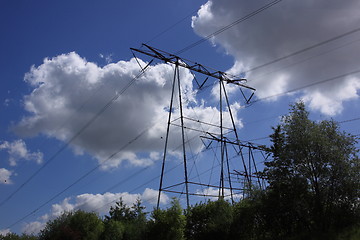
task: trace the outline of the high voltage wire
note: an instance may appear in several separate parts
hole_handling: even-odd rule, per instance
[[[335,121],[339,124],[351,122],[360,120],[360,117],[356,117],[356,118],[349,119],[340,121]],[[254,141],[267,139],[271,138],[268,136],[264,136],[266,137],[261,137],[253,139],[247,140],[244,141]],[[358,136],[359,134],[355,135],[353,136]],[[279,117],[278,115],[277,117]]]
[[[52,197],[43,203],[34,210],[29,213],[12,224],[6,228],[10,228],[22,221],[28,217],[35,213],[43,207],[45,206],[53,200],[58,197],[72,187],[78,183],[89,175],[93,172],[98,169],[105,163],[110,160],[123,150],[133,143],[146,133],[151,127],[144,130],[134,138],[126,144],[123,146],[116,152],[110,155],[107,159],[100,163],[95,167],[88,171],[75,181],[69,185],[64,189],[56,194]],[[132,175],[136,175],[145,170],[147,168],[144,168]],[[132,176],[128,177],[132,179]],[[128,180],[123,180],[126,181]]]
[[[198,45],[215,36],[249,18],[280,2],[281,0],[275,1],[240,19],[230,24],[200,40],[182,49],[174,54],[180,54]],[[320,46],[336,40],[354,33],[359,31],[360,28],[348,32],[340,35],[322,42],[316,44],[288,55],[282,57],[261,65],[248,70],[245,72],[250,72],[269,65],[280,61],[293,56]],[[336,79],[358,73],[360,70],[341,75],[328,79],[298,88],[280,94],[285,94],[315,85],[319,84]],[[136,188],[137,189],[154,180],[158,178],[157,176],[149,181],[143,184]],[[357,119],[352,119],[340,122],[338,123],[348,122],[352,121],[359,120],[360,118],[355,118]],[[262,99],[258,99],[258,101],[263,100],[267,98],[278,96],[279,95],[274,95]],[[159,34],[160,35],[167,31],[167,30]],[[260,139],[264,139],[269,137],[259,138]],[[107,204],[101,207],[101,208],[109,204],[108,202]],[[180,22],[188,17],[188,16],[183,19]],[[173,28],[172,27],[171,26],[168,30]],[[148,42],[152,41],[153,39],[149,41]]]
[[[103,194],[123,184],[128,181],[132,178],[139,174],[143,171],[149,168],[149,165],[148,167],[141,169],[126,179],[120,181],[114,185],[103,192]],[[160,177],[160,175],[158,175],[154,177],[145,182],[140,185],[136,187],[130,191],[128,192],[130,193],[134,192],[140,188],[152,182]],[[171,168],[167,170],[165,170],[164,174],[167,174],[183,164],[183,162],[180,162],[180,163]],[[96,209],[94,210],[96,211],[116,201],[117,200],[113,200],[113,201],[107,203]],[[187,143],[191,141],[193,139],[191,139],[187,141]],[[175,151],[178,147],[174,149]],[[190,157],[189,161],[191,159]]]
[[[148,131],[152,127],[146,129],[133,139],[125,145],[118,151],[109,156],[107,159],[100,164],[83,175],[78,179],[63,190],[42,204],[34,210],[20,219],[15,222],[6,228],[10,228],[22,221],[33,214],[66,191],[86,177],[106,162],[111,159],[117,154],[135,141]],[[111,187],[104,191],[103,194],[123,184],[139,174],[149,168],[149,166],[137,171],[130,176],[127,177]],[[153,178],[138,186],[129,192],[129,193],[133,192],[142,187],[157,179],[159,176]],[[358,118],[349,119],[337,122],[340,123],[345,123],[360,120],[360,117],[356,117]],[[182,162],[165,172],[166,173],[173,171],[176,168],[183,164]],[[116,201],[116,199],[103,205],[95,210],[98,210]],[[199,176],[204,174],[214,168],[214,166],[198,175]],[[270,137],[264,137],[262,138],[252,139],[254,140],[266,139]],[[251,139],[246,141],[252,141]],[[357,136],[359,135],[354,135]]]
[[[184,21],[191,16],[197,12],[197,10],[194,11],[187,15],[183,18],[178,21],[167,28],[159,33],[149,40],[150,41],[145,42],[145,44],[147,44],[151,42],[161,36],[175,27],[179,24]]]
[[[93,118],[88,122],[69,140],[59,149],[55,153],[52,157],[50,157],[48,161],[33,174],[22,184],[18,188],[0,203],[0,207],[6,203],[9,200],[19,191],[40,172],[44,168],[51,162],[64,150],[68,147],[71,142],[75,139],[90,125],[116,100],[122,94],[133,84],[136,79],[140,77],[143,73],[142,71],[141,73],[134,78],[122,89],[120,93],[116,93],[115,95]],[[155,36],[150,40],[146,43],[148,43],[159,37],[173,28],[185,20],[190,16],[196,12],[197,11],[195,11],[180,20],[166,29]],[[80,109],[83,108],[83,104],[80,108]]]
[[[290,93],[317,85],[325,83],[331,81],[346,77],[356,74],[360,73],[360,69],[354,71],[346,73],[333,77],[319,81],[309,84],[299,87],[293,89],[280,93],[257,99],[252,101],[252,104],[251,104],[245,107],[248,107],[255,103],[271,98],[281,96]]]
[[[265,5],[260,8],[241,18],[223,27],[216,31],[211,34],[207,35],[206,37],[199,40],[176,52],[175,54],[177,55],[185,52],[192,48],[193,48],[198,45],[221,33],[233,27],[238,24],[243,22],[256,15],[277,4],[283,0],[276,0],[271,2],[270,3]]]
[[[303,63],[320,56],[325,55],[331,52],[339,49],[354,43],[360,41],[360,39],[358,39],[356,40],[351,42],[329,50],[322,52],[319,54],[313,55],[302,60],[294,62],[295,63],[288,64],[279,68],[271,70],[261,74],[257,75],[256,74],[252,76],[252,78],[261,79],[265,78],[263,77],[268,77],[270,73],[271,74],[274,73],[283,69],[285,69],[301,63]]]
[[[136,187],[129,191],[129,193],[131,193],[136,191],[142,187],[146,185],[147,185],[160,177],[159,175],[156,176],[150,179]],[[164,172],[166,173],[163,174],[166,174],[173,171],[174,170],[178,167],[182,165],[184,163],[182,162],[181,162],[170,169]],[[119,199],[115,199],[115,200],[109,202],[105,204],[100,207],[95,209],[95,211],[97,211],[102,208],[112,203],[117,201]],[[123,184],[123,181],[121,181],[120,184]],[[153,198],[157,198],[157,196]]]
[[[355,121],[360,120],[360,117],[356,117],[358,118],[348,119],[350,120],[344,120],[337,123],[345,123]]]
[[[122,94],[134,83],[137,78],[142,75],[139,75],[126,85],[120,93],[115,95],[89,122],[76,134],[61,148],[56,153],[51,159],[44,164],[42,168],[37,171],[24,183],[12,194],[4,201],[2,203],[3,205],[5,201],[7,201],[14,195],[23,187],[51,161],[62,151],[78,136],[100,115]],[[142,132],[127,144],[118,151],[110,156],[103,162],[83,175],[78,179],[63,190],[42,204],[37,208],[31,212],[14,223],[7,227],[10,228],[33,214],[66,191],[76,184],[89,175],[101,166],[105,162],[113,158],[117,154],[125,148],[131,144],[143,135],[149,128]],[[324,80],[298,88],[297,89],[288,91],[282,94],[288,93],[292,91],[296,91],[300,89],[333,80],[360,72],[359,70],[353,72],[341,75],[328,79]],[[344,123],[353,121],[360,120],[360,117],[352,119],[344,120],[337,123]],[[247,141],[260,140],[265,139],[270,137],[264,137],[260,138],[254,139]],[[133,174],[136,175],[145,170],[144,168],[139,171]],[[263,100],[265,98],[257,100]],[[268,98],[274,96],[269,96]],[[158,177],[151,180],[152,181]],[[279,94],[275,95],[278,96]]]
[[[251,72],[264,67],[275,63],[294,56],[310,50],[316,48],[334,41],[350,35],[360,31],[360,28],[357,28],[339,35],[331,38],[308,47],[302,49],[292,53],[273,60],[271,61],[260,65],[249,69],[243,72],[244,73],[246,73]]]
[[[243,73],[247,73],[264,67],[275,63],[288,58],[295,56],[299,54],[313,49],[321,46],[350,35],[360,31],[360,28],[357,28],[350,31],[341,34],[310,46],[289,54],[252,68],[243,72]],[[278,3],[282,1],[283,0],[276,0],[262,7],[251,13],[220,29],[200,40],[189,45],[175,53],[176,54],[180,54],[194,47],[219,34],[240,23],[248,19]],[[236,77],[238,76],[234,76],[232,77]],[[269,96],[272,97],[274,96]]]
[[[116,93],[114,97],[108,101],[106,105],[91,119],[71,138],[59,149],[50,157],[48,161],[47,161],[23,183],[13,192],[6,198],[1,202],[0,203],[0,207],[1,207],[8,201],[18,192],[29,182],[38,174],[50,163],[63,151],[88,127],[116,100],[118,99],[118,97],[124,93],[141,75],[143,75],[146,69],[150,64],[149,64],[144,68],[143,68],[141,72],[136,76],[124,87],[122,89],[119,93]],[[190,16],[196,12],[197,11],[193,11],[193,12],[180,20],[155,36],[146,43],[148,43],[159,37],[173,28],[185,20]],[[80,110],[83,106],[83,104],[80,108]]]
[[[12,224],[6,228],[10,228],[14,226],[30,216],[34,214],[43,207],[72,187],[78,183],[89,175],[115,156],[138,139],[150,129],[156,125],[153,125],[143,131],[133,139],[130,141],[119,150],[111,155],[105,160],[89,171],[84,174],[74,182],[64,189],[46,201],[38,207]],[[147,166],[147,167],[140,169],[131,175],[120,181],[106,190],[101,194],[103,194],[127,182],[136,176],[148,169],[151,166]],[[129,193],[133,192],[155,180],[159,178],[159,176],[156,176],[138,186],[130,191]],[[165,174],[167,174],[183,164],[183,161],[181,163],[165,171]],[[96,211],[116,201],[116,199],[103,205],[95,210]],[[204,172],[197,175],[199,176],[204,174],[209,171],[209,169]],[[221,166],[219,163],[214,167]],[[213,165],[212,169],[214,168]]]
[[[118,93],[88,122],[67,142],[37,171],[27,180],[14,192],[10,196],[0,203],[0,207],[11,198],[23,187],[54,159],[75,139],[90,125],[122,94],[143,74],[141,73],[130,81],[122,90]],[[244,17],[209,35],[206,38],[194,43],[183,49],[178,52],[177,54],[184,52],[196,46],[212,37],[217,35],[230,28],[263,11],[280,2],[282,0],[278,0],[272,2],[269,4]],[[287,93],[318,84],[320,84],[326,81],[330,81],[335,79],[353,74],[358,73],[360,70],[354,72],[342,75],[315,83],[307,85],[303,87],[288,91],[281,94],[287,94]],[[270,63],[256,67],[256,69],[260,68],[267,65],[271,64],[300,53],[300,50],[290,55],[285,56],[280,59],[276,59]],[[325,41],[307,48],[302,51],[306,51],[324,44],[330,42],[330,40]],[[355,32],[360,30],[360,28],[347,33],[344,36]],[[278,96],[279,95],[274,95],[262,99],[258,99],[258,101],[263,100],[270,97]],[[340,36],[330,39],[333,41],[340,38]],[[86,173],[88,174],[82,176],[80,180],[91,173]],[[49,202],[54,199],[50,199],[45,205]],[[162,35],[165,31],[158,35]],[[71,185],[71,186],[75,185],[77,182]],[[251,71],[255,70],[254,67]],[[32,212],[30,215],[34,213]],[[90,172],[95,170],[95,169]]]
[[[78,131],[57,151],[53,154],[45,164],[36,171],[23,183],[19,187],[0,203],[0,207],[4,205],[7,202],[17,193],[24,187],[36,176],[49,164],[62,152],[83,132],[103,113],[112,105],[112,103],[118,99],[120,95],[121,95],[144,73],[145,69],[135,77],[118,93],[118,92],[107,102],[105,106],[98,111],[93,118],[92,118]],[[184,52],[206,40],[221,33],[226,30],[238,24],[259,13],[276,4],[282,0],[278,0],[271,3],[240,19],[230,24],[210,35],[207,38],[197,42],[181,50],[180,52]],[[63,190],[41,205],[33,211],[19,220],[13,224],[9,226],[9,228],[31,215],[60,195],[83,179],[91,173],[100,167],[102,165],[98,165],[82,176],[77,180]],[[153,38],[155,38],[161,35],[172,28],[172,27],[167,29],[163,32]],[[110,159],[115,156],[118,152],[109,157],[106,161]],[[135,138],[135,140],[143,134],[145,133],[143,131],[140,135]],[[185,19],[185,18],[175,24],[176,25]],[[128,142],[132,144],[132,141]]]
[[[55,152],[55,154],[51,156],[48,160],[23,183],[13,192],[6,198],[0,203],[0,207],[2,206],[8,201],[18,192],[25,186],[37,175],[49,164],[62,152],[89,126],[110,106],[118,97],[118,95],[117,95],[111,99],[107,103],[96,115],[92,118],[77,132],[59,149]]]
[[[159,175],[157,176],[152,178],[143,183],[129,191],[129,193],[135,192],[137,190],[146,185],[147,185],[160,177]],[[95,209],[94,211],[98,211],[108,205],[117,201],[119,199],[117,199],[110,201]],[[180,162],[180,163],[169,169],[165,171],[165,174],[167,174],[171,172],[180,166],[183,165],[183,162]],[[212,169],[220,166],[220,163],[217,164],[219,165],[213,166],[209,169],[206,170],[199,174],[199,176],[203,175],[208,172]],[[124,181],[128,181],[126,180],[123,181],[119,181],[121,182],[117,184],[123,184]],[[190,178],[190,180],[194,179],[198,176]],[[155,199],[159,196],[154,196],[156,197],[154,197],[150,199]]]
[[[147,69],[148,65],[144,68],[143,68],[141,72],[137,75],[126,85],[122,88],[120,92],[117,92],[92,118],[78,131],[61,147],[50,157],[47,161],[24,182],[13,192],[0,203],[0,207],[1,207],[7,202],[17,193],[24,187],[37,175],[49,164],[62,152],[83,132],[103,113],[131,86],[134,82],[144,74]]]
[[[297,55],[302,53],[332,42],[360,31],[360,28],[357,28],[350,31],[341,34],[310,46],[289,54],[260,65],[247,70],[242,73],[246,73],[257,70],[264,67],[278,62],[283,60]],[[207,36],[204,38],[189,45],[175,53],[176,54],[180,54],[200,44],[217,35],[250,18],[269,8],[278,3],[282,1],[283,0],[276,0],[266,5],[247,15],[224,27]],[[238,76],[234,76],[232,77],[236,77]]]
[[[307,47],[297,51],[281,57],[273,60],[269,62],[256,66],[248,70],[241,72],[244,74],[251,72],[278,62],[285,59],[295,56],[299,54],[316,48],[342,38],[353,34],[360,31],[360,27],[336,36],[326,40]],[[295,64],[302,63],[312,58],[308,58],[308,59],[302,61],[294,64],[291,64],[290,66]],[[201,90],[211,86],[212,85],[207,85],[209,86],[204,86]],[[234,78],[238,78],[241,76],[238,76],[230,75]],[[352,43],[360,40],[357,40],[350,43]],[[283,69],[282,68],[275,70],[277,71],[281,69]],[[340,47],[342,47],[348,45],[347,43],[346,45]],[[337,49],[339,48],[334,48]]]
[[[106,162],[110,160],[127,147],[132,144],[138,139],[142,136],[148,131],[156,125],[157,124],[153,124],[153,125],[144,130],[134,138],[122,147],[117,151],[110,155],[107,159],[103,161],[95,167],[85,173],[80,177],[69,185],[64,189],[59,192],[43,203],[35,209],[29,213],[7,227],[8,228],[10,228],[32,215],[52,201],[71,188],[82,180],[88,176],[93,172],[99,168]],[[103,194],[106,192],[111,190],[123,184],[139,174],[144,171],[148,169],[150,166],[143,168],[134,173],[130,176],[114,185],[106,190]],[[145,183],[141,185],[133,190],[131,191],[134,191],[159,177],[157,175],[156,177]],[[166,173],[171,171],[175,168],[179,166],[179,165],[178,165],[173,168],[165,172]],[[106,205],[109,204],[108,202]],[[101,208],[104,206],[100,207]]]

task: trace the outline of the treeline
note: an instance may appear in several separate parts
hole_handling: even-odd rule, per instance
[[[3,240],[78,240],[82,239],[91,240],[136,240],[155,239],[174,240],[187,239],[191,240],[232,239],[245,239],[249,240],[256,239],[317,239],[356,240],[360,239],[360,227],[355,223],[339,228],[331,228],[321,231],[311,231],[310,226],[302,228],[306,223],[302,222],[292,222],[281,225],[279,224],[285,220],[280,218],[276,208],[267,209],[263,201],[269,201],[263,193],[259,192],[254,196],[233,205],[227,201],[221,200],[197,204],[188,209],[183,210],[175,198],[170,207],[164,210],[153,210],[150,214],[150,218],[147,218],[143,208],[140,204],[135,205],[130,208],[124,205],[122,201],[117,202],[115,207],[110,210],[110,215],[101,220],[97,214],[81,211],[64,213],[60,217],[48,222],[38,236],[34,236],[10,234],[0,237]],[[295,218],[297,214],[295,214],[290,218]]]
[[[65,213],[61,216],[47,223],[45,227],[38,236],[19,236],[11,234],[0,239],[37,239],[41,240],[60,239],[102,239],[106,240],[115,239],[137,240],[143,239],[196,240],[207,239],[286,240],[316,240],[320,239],[339,240],[360,240],[360,161],[358,156],[357,141],[355,137],[340,130],[338,124],[333,121],[323,121],[319,122],[311,121],[303,103],[299,102],[291,107],[290,114],[283,118],[281,124],[274,128],[271,136],[272,144],[268,149],[272,154],[272,159],[266,162],[264,170],[260,173],[268,182],[266,189],[257,189],[253,186],[242,201],[231,203],[223,199],[199,203],[186,209],[182,208],[177,200],[173,199],[170,207],[166,209],[154,209],[151,213],[147,213],[139,200],[131,207],[126,206],[121,199],[109,210],[109,215],[101,219],[96,214],[80,211]]]

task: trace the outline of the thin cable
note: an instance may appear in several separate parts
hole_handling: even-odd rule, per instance
[[[178,21],[167,28],[156,35],[144,44],[147,44],[151,42],[161,36],[175,27],[197,12],[197,10],[196,10],[191,13],[187,15],[183,18]]]
[[[0,203],[0,207],[1,207],[7,202],[17,193],[24,187],[37,175],[48,165],[62,152],[83,132],[103,113],[129,88],[134,82],[144,74],[146,70],[149,65],[148,65],[137,75],[126,85],[122,89],[119,93],[117,92],[90,120],[77,132],[59,149],[50,157],[48,161],[47,161],[36,171],[23,183],[13,192]]]
[[[360,117],[355,118],[341,121],[337,122],[340,123],[340,124],[354,121],[360,120]]]
[[[128,192],[130,193],[134,192],[144,186],[147,185],[152,182],[156,180],[161,176],[159,175],[152,178],[138,186],[134,188],[130,191]],[[179,164],[164,172],[164,174],[166,174],[174,170],[178,167],[182,165],[183,163],[184,162],[180,162]],[[97,211],[114,202],[118,201],[118,199],[116,199],[114,200],[109,202],[94,210],[95,211]],[[122,183],[128,180],[126,180],[123,181],[119,183],[122,184],[124,184]],[[154,199],[158,198],[157,197],[157,196],[153,198]]]
[[[322,52],[319,54],[313,55],[302,60],[291,63],[276,69],[274,69],[258,75],[256,74],[252,76],[252,78],[261,79],[265,78],[263,77],[268,77],[269,75],[284,69],[303,63],[315,58],[328,54],[339,49],[343,48],[360,41],[360,39],[358,39],[349,43],[344,44],[338,47]]]
[[[344,37],[355,33],[360,31],[360,28],[357,28],[339,35],[326,40],[308,47],[302,49],[292,53],[276,59],[271,61],[252,68],[243,72],[243,74],[253,71],[283,60],[294,56],[310,50],[316,48],[334,41]]]
[[[335,121],[340,124],[345,123],[356,121],[360,120],[360,117],[356,117],[356,118],[349,119],[341,121]],[[271,137],[269,136],[264,136],[266,137],[261,137],[253,139],[246,140],[244,140],[248,142],[253,141],[268,139]],[[277,117],[279,117],[278,115]],[[355,134],[354,136],[356,136]]]
[[[43,207],[45,206],[56,198],[78,183],[100,167],[106,162],[110,160],[114,157],[120,152],[126,148],[146,133],[150,128],[147,128],[126,144],[123,146],[116,152],[110,155],[107,159],[100,163],[89,171],[84,174],[79,178],[64,189],[56,194],[52,197],[43,203],[34,210],[29,213],[12,224],[6,228],[10,228],[22,221],[28,217],[35,213]],[[137,176],[137,173],[132,174]]]
[[[280,93],[257,99],[253,101],[250,105],[244,107],[246,108],[253,104],[267,99],[284,95],[290,93],[295,92],[299,90],[311,87],[317,85],[325,83],[331,81],[346,77],[359,73],[360,73],[360,69],[347,73],[343,74],[333,77],[323,80],[306,85],[296,88]]]
[[[65,192],[84,179],[100,167],[106,162],[108,161],[114,157],[119,153],[137,140],[157,124],[154,124],[141,132],[141,133],[134,138],[122,147],[116,152],[112,154],[105,160],[89,171],[84,174],[79,178],[64,189],[46,201],[38,207],[26,215],[7,227],[8,228],[10,228],[32,215]],[[103,194],[125,183],[149,168],[151,167],[149,166],[146,167],[141,169],[117,183],[106,190],[101,194]],[[158,175],[150,180],[134,189],[130,192],[132,192],[154,180],[158,178]],[[177,165],[174,167],[165,172],[165,174],[172,171],[173,170],[179,166],[183,164],[182,162],[181,164]],[[111,203],[112,202],[110,202],[99,208],[97,209],[100,209],[105,206]]]
[[[206,36],[206,37],[199,40],[176,52],[175,55],[177,55],[183,53],[196,46],[225,31],[233,27],[238,24],[243,22],[258,14],[275,5],[282,1],[283,0],[276,0],[271,2],[243,17],[221,28],[213,33]]]

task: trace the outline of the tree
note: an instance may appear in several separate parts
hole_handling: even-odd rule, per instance
[[[229,202],[222,199],[213,202],[211,201],[205,203],[199,203],[194,206],[188,208],[185,213],[187,219],[186,230],[186,238],[189,240],[195,239],[198,240],[204,239],[208,240],[215,239],[229,239],[230,231],[232,223],[233,218],[233,214],[232,207]]]
[[[110,219],[112,220],[105,221],[105,229],[101,237],[101,239],[106,240],[122,240],[124,237],[125,227],[123,223],[119,221],[117,221]]]
[[[262,213],[263,205],[264,191],[253,187],[250,194],[245,198],[238,202],[233,205],[233,221],[231,226],[230,237],[229,239],[260,240],[266,239],[266,232],[264,226],[264,221]]]
[[[9,233],[4,236],[0,234],[0,240],[36,240],[39,239],[35,236],[28,235],[24,234],[20,236],[14,233]]]
[[[135,202],[131,208],[126,205],[120,197],[120,200],[116,203],[115,207],[111,207],[109,213],[110,216],[105,216],[105,223],[110,220],[120,222],[124,226],[123,239],[127,240],[131,240],[144,239],[146,232],[146,222],[147,224],[146,214],[144,211],[145,207],[142,204],[140,198]]]
[[[322,232],[331,229],[343,228],[355,223],[359,217],[360,181],[360,163],[357,153],[355,137],[340,131],[337,123],[331,120],[317,122],[309,120],[309,114],[302,101],[292,105],[290,114],[284,117],[281,124],[276,127],[271,137],[273,143],[270,149],[273,155],[273,160],[266,163],[266,167],[263,173],[270,184],[267,192],[268,200],[277,211],[271,213],[274,219],[270,220],[278,230],[279,237],[296,232],[307,230]]]
[[[51,221],[48,221],[44,229],[40,232],[39,239],[42,240],[66,240],[64,239],[73,240],[86,239],[90,240],[94,240],[99,239],[99,237],[102,233],[104,229],[103,223],[102,222],[95,213],[90,213],[79,210],[75,212],[66,212],[57,218]]]
[[[148,224],[148,239],[157,239],[178,240],[184,240],[184,234],[186,222],[186,218],[182,213],[182,209],[177,199],[173,199],[171,203],[171,207],[165,210],[158,209],[154,209],[151,216],[152,218]]]

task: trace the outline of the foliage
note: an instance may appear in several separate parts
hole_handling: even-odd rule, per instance
[[[266,167],[261,173],[267,180],[268,184],[265,190],[252,188],[247,197],[239,202],[231,204],[223,199],[196,204],[183,211],[178,200],[173,199],[169,208],[165,209],[153,209],[149,219],[139,199],[130,208],[120,199],[114,206],[110,208],[109,215],[102,220],[94,213],[88,213],[81,211],[66,213],[47,223],[45,229],[40,232],[39,237],[11,234],[0,236],[0,240],[72,239],[137,240],[143,239],[148,240],[156,239],[173,240],[231,239],[248,240],[271,240],[275,239],[288,240],[318,240],[322,239],[337,240],[351,240],[360,239],[360,161],[358,157],[358,151],[355,146],[357,142],[353,136],[340,131],[337,122],[331,121],[312,122],[303,102],[293,104],[289,115],[284,117],[282,123],[274,128],[271,137],[272,145],[269,149],[272,154],[273,158],[265,163]]]
[[[99,238],[104,229],[103,223],[102,222],[95,213],[90,213],[79,210],[75,212],[65,212],[59,217],[54,220],[48,222],[45,227],[41,232],[39,238],[41,240],[48,240],[67,239],[72,240],[83,239],[94,240]]]
[[[180,240],[184,239],[184,235],[186,220],[185,216],[182,213],[182,209],[178,200],[174,198],[171,203],[171,207],[165,210],[158,209],[154,209],[151,215],[151,219],[148,224],[148,239],[161,239],[176,240]]]
[[[0,235],[0,240],[36,240],[39,239],[35,236],[28,235],[24,234],[21,236],[16,235],[18,234],[12,233],[8,233],[8,234],[4,236],[2,235]]]
[[[145,207],[141,205],[141,201],[142,200],[138,199],[131,208],[126,205],[120,197],[120,201],[116,202],[116,206],[110,208],[109,215],[105,217],[105,223],[108,221],[115,221],[119,222],[123,225],[124,229],[123,234],[123,239],[128,240],[137,240],[144,239],[146,232],[146,222],[147,224],[146,214],[144,211]]]
[[[112,219],[105,222],[105,229],[101,237],[101,239],[106,240],[120,240],[124,239],[125,226],[124,225],[122,222],[114,220],[113,221]]]
[[[337,240],[359,240],[360,238],[360,224],[353,226],[347,229],[341,233]]]
[[[231,205],[226,200],[220,199],[214,202],[210,201],[206,203],[200,203],[186,210],[186,235],[187,239],[194,239],[198,240],[205,239],[228,239],[233,218],[233,214]]]
[[[300,102],[292,106],[290,114],[283,118],[283,122],[275,128],[271,137],[273,144],[271,148],[273,155],[273,160],[266,163],[266,168],[263,173],[270,184],[267,190],[267,197],[263,207],[269,211],[265,213],[267,224],[271,230],[273,238],[280,238],[305,232],[324,232],[333,229],[340,229],[353,224],[358,220],[360,192],[360,165],[356,147],[356,139],[352,136],[340,131],[337,123],[333,121],[314,122],[308,118],[309,114],[306,110],[304,103]],[[271,208],[277,210],[271,212]]]
[[[243,239],[250,240],[261,239],[265,239],[263,235],[264,235],[265,231],[263,215],[263,205],[264,191],[257,189],[253,189],[250,196],[244,199],[237,203],[233,204],[233,221],[231,226],[230,235],[230,239]]]

